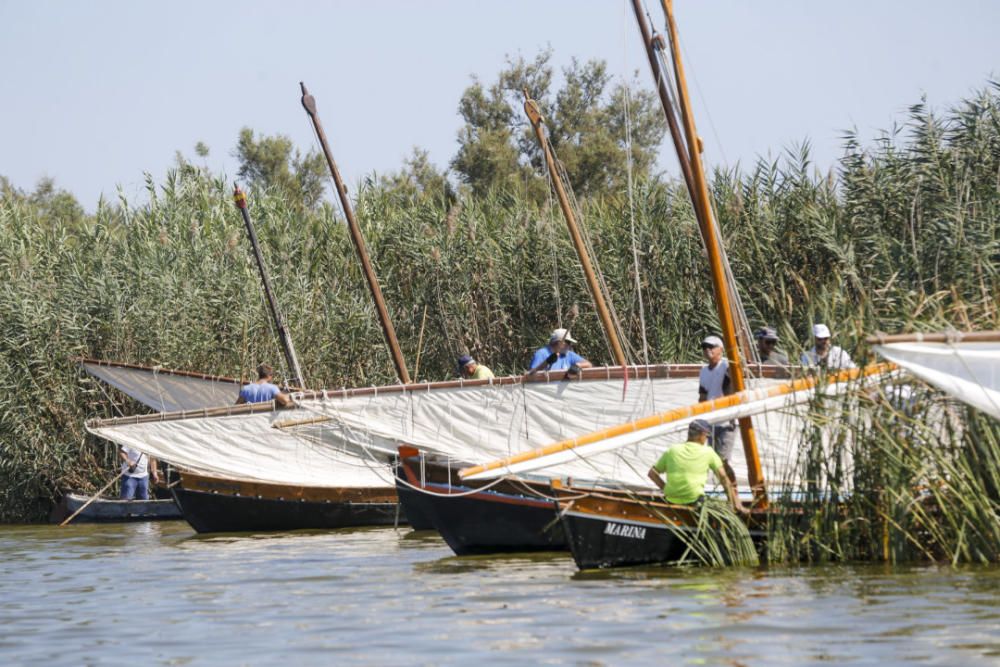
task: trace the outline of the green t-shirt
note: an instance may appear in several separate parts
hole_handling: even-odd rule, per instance
[[[688,504],[697,500],[704,492],[709,470],[717,471],[724,465],[721,459],[710,445],[690,441],[679,445],[672,446],[664,453],[653,467],[658,472],[667,475],[667,483],[663,490],[665,498],[669,503]]]
[[[477,367],[474,373],[470,377],[470,379],[475,380],[479,380],[490,379],[494,378],[494,375],[490,369],[480,364],[477,364]]]

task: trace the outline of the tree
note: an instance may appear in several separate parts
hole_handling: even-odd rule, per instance
[[[635,176],[640,179],[653,176],[657,151],[666,130],[653,92],[640,88],[634,78],[629,84],[613,83],[604,61],[593,60],[583,63],[575,59],[562,72],[562,87],[552,92],[553,73],[550,50],[544,50],[528,62],[522,57],[510,59],[493,84],[487,87],[476,78],[461,96],[459,112],[465,122],[458,135],[459,148],[450,165],[476,195],[493,188],[524,188],[531,196],[546,193],[542,152],[523,111],[523,89],[537,100],[545,117],[551,144],[567,171],[575,191],[584,195],[604,194],[624,188],[627,181],[628,148],[627,135],[631,130],[631,154]]]
[[[410,201],[418,200],[424,198],[440,199],[451,204],[457,198],[446,173],[442,172],[430,161],[428,152],[418,147],[414,147],[410,156],[404,160],[404,165],[401,170],[379,179],[379,185],[392,193]]]
[[[277,189],[294,202],[306,209],[317,209],[323,195],[326,181],[326,165],[323,157],[318,151],[310,151],[304,156],[294,147],[290,138],[280,135],[255,137],[251,128],[242,128],[234,154],[240,163],[238,174],[252,185],[259,187],[269,187]]]

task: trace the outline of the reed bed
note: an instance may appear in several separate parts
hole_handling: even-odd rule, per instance
[[[243,376],[263,359],[280,365],[281,358],[228,183],[187,164],[157,183],[147,178],[146,200],[102,202],[92,215],[61,216],[39,203],[9,193],[0,198],[0,379],[0,522],[38,519],[63,490],[97,488],[113,471],[112,448],[88,439],[81,425],[86,417],[116,414],[104,391],[81,375],[69,358],[82,355]],[[752,325],[775,325],[792,355],[807,345],[810,324],[823,320],[835,330],[836,342],[860,356],[863,336],[874,331],[999,328],[1000,278],[1000,95],[995,85],[939,116],[915,106],[905,127],[866,148],[850,136],[837,173],[819,174],[810,166],[807,146],[749,170],[716,172],[711,184],[731,263]],[[499,374],[518,372],[554,326],[570,326],[584,354],[599,363],[610,361],[558,209],[504,191],[452,199],[427,193],[415,199],[374,180],[360,187],[356,207],[410,368],[420,356],[420,380],[451,377],[456,355],[468,351]],[[250,191],[250,208],[309,386],[369,385],[393,381],[392,367],[344,226],[330,205],[305,213],[274,190]],[[650,361],[696,361],[700,337],[717,327],[703,252],[687,195],[676,181],[640,182],[632,193],[609,192],[580,201],[586,224],[636,362],[643,361],[633,248],[637,248]],[[921,530],[945,532],[943,525],[902,515],[904,487],[886,487],[879,502],[890,526],[890,547]],[[952,519],[963,538],[936,555],[959,560],[997,559],[980,544],[987,534],[985,521]],[[996,425],[966,413],[950,444],[993,442],[981,456],[995,462]],[[891,461],[901,470],[916,462],[891,448],[896,440],[873,429],[855,458]],[[997,488],[958,475],[960,455],[954,455],[949,496]],[[789,558],[820,553],[809,540],[789,529]],[[839,557],[866,557],[848,542],[829,547]],[[833,527],[814,533],[825,545]],[[113,395],[118,410],[137,410]],[[420,350],[417,342],[426,311],[426,328]],[[903,484],[902,472],[885,483]]]

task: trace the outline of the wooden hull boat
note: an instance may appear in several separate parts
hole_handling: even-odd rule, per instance
[[[227,532],[275,531],[302,529],[329,529],[364,526],[385,526],[404,523],[394,489],[387,487],[355,487],[345,488],[299,487],[181,473],[181,482],[173,490],[175,500],[184,518],[198,533]]]
[[[549,485],[519,480],[494,483],[465,483],[457,477],[457,467],[450,468],[431,457],[424,456],[422,460],[420,452],[413,447],[401,447],[397,488],[405,512],[414,511],[427,518],[457,555],[467,555],[492,553],[565,550],[567,546],[562,529],[558,522]]]
[[[105,523],[166,520],[176,520],[181,518],[180,510],[172,499],[126,500],[107,498],[99,498],[92,502],[79,514],[73,519],[73,523]],[[68,492],[53,509],[49,518],[50,523],[60,523],[87,504],[92,496]]]
[[[560,492],[571,500],[560,500],[558,513],[574,560],[581,570],[627,566],[671,564],[681,560],[692,540],[696,539],[698,510],[691,506],[670,504],[660,501],[628,499],[601,493],[577,494],[570,488]],[[755,514],[750,521],[750,534],[759,553],[763,550],[765,533],[760,526],[760,518]]]

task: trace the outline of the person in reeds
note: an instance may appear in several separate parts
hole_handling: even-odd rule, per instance
[[[831,331],[825,324],[819,323],[813,326],[814,345],[812,349],[804,353],[801,358],[802,365],[812,368],[841,369],[857,368],[855,364],[848,353],[839,346],[831,345]]]
[[[290,396],[272,383],[273,377],[273,368],[267,364],[260,364],[257,369],[258,379],[243,386],[240,391],[236,404],[269,402],[273,400],[278,407],[293,407],[293,402]]]
[[[593,364],[572,349],[577,341],[571,337],[570,332],[564,328],[557,328],[551,334],[548,344],[535,352],[529,367],[529,374],[544,370],[566,370],[575,373],[584,368],[590,368]]]
[[[768,365],[776,365],[785,368],[789,367],[789,358],[785,353],[777,348],[779,339],[776,330],[773,328],[765,326],[757,330],[755,334],[758,352],[761,364]]]
[[[457,364],[458,374],[464,378],[474,380],[480,380],[491,379],[495,377],[492,371],[487,367],[479,363],[469,354],[459,356]]]
[[[715,451],[706,445],[712,427],[706,420],[696,419],[688,426],[687,442],[671,446],[648,471],[648,476],[663,492],[665,500],[670,503],[687,505],[697,503],[703,499],[705,486],[708,480],[708,471],[713,471],[721,483],[732,506],[738,512],[747,512],[739,500],[734,486],[725,471],[723,461]],[[666,474],[666,482],[661,476]]]
[[[121,500],[149,500],[149,479],[152,475],[153,483],[159,483],[159,476],[156,460],[149,457],[144,453],[129,447],[122,446],[119,451],[119,456],[122,461],[120,497]]]

